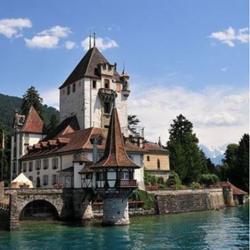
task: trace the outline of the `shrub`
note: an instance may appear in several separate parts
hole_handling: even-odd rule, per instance
[[[203,186],[199,183],[197,182],[193,182],[190,184],[190,188],[195,189],[201,189],[202,187]]]
[[[169,179],[167,181],[167,186],[170,187],[174,185],[174,186],[179,187],[180,187],[182,183],[180,179],[178,174],[176,172],[172,171],[171,170],[169,177]]]
[[[217,175],[213,174],[204,174],[201,176],[200,183],[206,186],[212,185],[213,184],[217,182],[219,182],[219,177]]]

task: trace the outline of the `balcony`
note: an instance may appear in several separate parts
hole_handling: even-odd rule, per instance
[[[100,88],[98,92],[99,96],[102,100],[109,101],[113,101],[114,99],[114,95],[117,96],[116,92],[114,90],[106,88]]]
[[[138,186],[136,180],[117,180],[116,183],[116,188],[137,188]]]

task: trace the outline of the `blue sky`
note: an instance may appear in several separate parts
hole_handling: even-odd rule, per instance
[[[141,125],[145,127],[146,135],[149,140],[157,141],[160,135],[164,144],[167,140],[169,127],[173,119],[181,113],[194,123],[194,130],[202,143],[211,146],[218,146],[231,142],[237,142],[244,132],[248,132],[248,84],[249,80],[248,63],[249,46],[248,39],[248,9],[248,0],[208,0],[202,1],[198,0],[138,1],[127,0],[123,1],[87,1],[67,0],[53,1],[37,0],[13,1],[1,1],[0,16],[0,48],[1,53],[0,68],[0,93],[21,97],[29,86],[34,85],[41,94],[46,104],[58,106],[58,93],[57,89],[64,81],[85,53],[82,43],[88,36],[90,29],[96,31],[99,46],[106,58],[112,63],[118,62],[118,70],[122,70],[124,61],[127,70],[131,77],[131,85],[132,91],[129,102],[129,113],[138,115],[141,120]]]

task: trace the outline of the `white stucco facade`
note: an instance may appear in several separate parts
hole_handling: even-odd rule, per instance
[[[99,89],[104,89],[104,85],[103,81],[89,78],[83,78],[78,81],[71,84],[61,89],[60,90],[60,120],[61,122],[68,117],[76,114],[80,128],[99,127],[105,127],[102,117],[104,116],[104,101],[101,100],[99,92]],[[103,80],[108,79],[110,83],[109,88],[111,90],[116,91],[117,96],[115,100],[115,104],[118,111],[121,126],[122,130],[126,133],[128,124],[127,119],[127,101],[128,97],[123,94],[122,87],[120,83],[116,83],[106,77]],[[95,89],[93,86],[93,80],[95,83]],[[113,105],[112,101],[109,105]],[[108,117],[109,113],[105,115]],[[119,88],[116,86],[119,84]]]
[[[20,174],[20,170],[19,161],[20,157],[21,157],[27,153],[27,146],[29,145],[33,145],[37,143],[41,140],[43,139],[44,135],[40,134],[26,133],[20,132],[16,132],[11,138],[11,173],[10,171],[11,176],[11,180],[15,178],[16,176]]]

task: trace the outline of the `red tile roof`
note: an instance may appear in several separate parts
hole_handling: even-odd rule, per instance
[[[139,168],[128,156],[125,149],[124,143],[124,139],[122,135],[117,109],[113,108],[110,121],[108,135],[104,154],[102,158],[97,162],[93,165],[91,167],[92,169],[96,168],[115,167],[122,167]]]
[[[148,151],[153,151],[166,152],[166,153],[169,151],[159,146],[158,143],[146,142],[144,144],[144,148]]]
[[[233,195],[244,195],[248,193],[238,188],[231,183],[229,182],[219,182],[221,183],[217,183],[213,186],[218,187],[228,187],[232,189],[233,191]]]
[[[76,156],[73,162],[86,163],[90,163],[91,162],[87,157],[82,154],[80,154]]]
[[[27,116],[26,117],[24,124],[21,130],[22,132],[31,133],[35,133],[42,134],[44,129],[44,123],[33,106],[32,105]]]
[[[36,151],[32,150],[33,146],[29,147],[29,154],[24,155],[21,159],[23,159],[47,157],[50,155],[59,154],[69,152],[76,152],[84,150],[93,150],[93,145],[92,139],[97,136],[100,136],[102,139],[100,145],[96,145],[99,152],[105,150],[105,147],[107,140],[108,129],[96,128],[91,127],[86,129],[74,131],[72,133],[60,134],[61,135],[55,134],[55,137],[50,140],[44,140],[40,142],[41,147],[41,151]],[[144,154],[146,151],[128,141],[127,140],[124,144],[126,151],[140,154]],[[58,142],[60,141],[69,142],[59,145]]]

